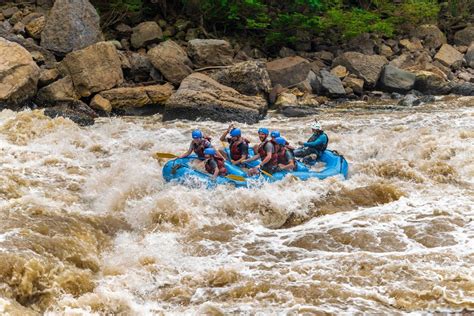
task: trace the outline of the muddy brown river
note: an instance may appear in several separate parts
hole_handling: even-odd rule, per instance
[[[290,178],[257,188],[241,189],[225,186],[212,190],[163,182],[160,163],[152,158],[153,152],[183,153],[189,144],[192,129],[199,128],[213,137],[215,146],[227,123],[173,121],[162,123],[160,115],[149,117],[102,118],[92,127],[79,127],[67,119],[49,119],[39,111],[12,112],[5,109],[0,115],[0,314],[23,315],[246,315],[430,314],[440,312],[474,312],[474,97],[451,98],[415,108],[401,108],[391,104],[356,103],[323,109],[318,117],[330,139],[329,147],[343,154],[349,162],[349,179],[331,178],[324,180],[297,181]],[[313,118],[288,119],[271,112],[267,119],[256,125],[239,125],[246,137],[255,143],[259,126],[277,129],[292,143],[309,138],[310,130],[306,127]]]

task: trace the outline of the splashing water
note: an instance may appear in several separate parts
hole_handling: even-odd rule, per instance
[[[38,313],[57,314],[267,314],[374,313],[468,311],[474,309],[474,111],[472,98],[459,98],[422,107],[390,110],[383,106],[368,107],[359,103],[323,110],[319,117],[330,139],[330,148],[342,152],[350,164],[350,179],[331,178],[324,180],[296,181],[290,178],[258,188],[240,189],[224,186],[209,190],[165,183],[161,176],[161,166],[152,157],[153,151],[180,153],[187,149],[191,130],[197,127],[217,139],[227,126],[216,122],[161,121],[161,117],[100,119],[94,126],[82,128],[65,119],[48,119],[39,111],[17,112],[0,111],[0,250],[0,313],[34,315]],[[277,129],[293,144],[310,136],[306,126],[312,119],[287,119],[273,114],[257,126],[241,126],[244,134],[253,142],[257,141],[256,129],[261,126]]]

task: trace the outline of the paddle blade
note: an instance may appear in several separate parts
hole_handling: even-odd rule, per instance
[[[175,155],[170,153],[163,153],[158,152],[154,153],[153,157],[156,158],[164,158],[168,159],[173,158],[177,158],[179,157]]]
[[[230,174],[231,175],[227,175],[226,178],[236,181],[246,181],[246,179],[244,177],[236,175]]]
[[[259,169],[260,172],[269,177],[273,177],[271,174],[261,169]]]

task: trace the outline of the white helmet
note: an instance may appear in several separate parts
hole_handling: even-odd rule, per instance
[[[311,123],[310,128],[311,126],[311,129],[319,130],[323,129],[321,128],[321,124],[320,123],[316,121],[316,122]]]

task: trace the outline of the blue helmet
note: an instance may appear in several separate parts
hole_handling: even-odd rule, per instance
[[[269,130],[266,128],[259,128],[258,131],[258,133],[262,133],[267,135],[269,134]]]
[[[202,138],[203,136],[202,132],[199,130],[194,130],[192,133],[192,138],[195,139]]]
[[[204,154],[207,155],[216,155],[216,150],[213,148],[207,148],[204,150]]]
[[[230,136],[232,137],[236,137],[241,136],[241,130],[239,128],[235,128],[230,131]]]
[[[280,137],[280,132],[278,131],[272,131],[270,135],[271,135],[271,137],[275,138]]]
[[[286,140],[282,137],[277,137],[275,140],[275,141],[278,145],[282,145],[282,146],[286,145]]]

